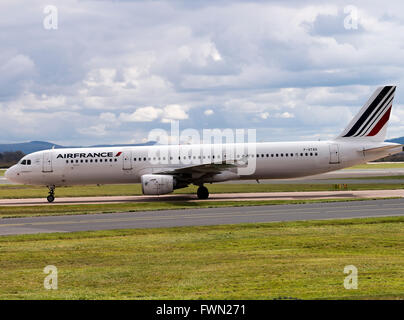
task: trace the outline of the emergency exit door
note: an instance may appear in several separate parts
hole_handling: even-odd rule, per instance
[[[43,172],[51,172],[53,171],[52,166],[52,152],[44,152],[43,155],[43,159],[42,164],[43,168],[42,169]]]
[[[131,170],[132,168],[132,162],[131,155],[131,151],[124,151],[123,154],[123,170]]]
[[[338,144],[331,144],[329,145],[330,153],[330,164],[339,164],[340,162],[339,148]]]

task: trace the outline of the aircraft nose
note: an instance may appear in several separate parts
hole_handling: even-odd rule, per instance
[[[14,180],[13,179],[13,177],[15,174],[13,173],[14,171],[13,167],[10,167],[10,168],[6,170],[4,174],[5,178],[9,180],[10,181]]]

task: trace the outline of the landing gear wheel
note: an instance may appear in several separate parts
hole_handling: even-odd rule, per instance
[[[209,196],[209,192],[207,188],[203,186],[200,186],[197,191],[197,195],[199,199],[207,199]]]
[[[47,200],[50,204],[51,203],[55,200],[54,192],[55,188],[55,186],[50,186],[48,187],[49,191],[49,195],[47,196]]]

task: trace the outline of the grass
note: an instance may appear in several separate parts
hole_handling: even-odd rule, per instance
[[[124,230],[14,236],[0,237],[0,284],[0,299],[272,299],[283,296],[305,299],[404,299],[404,246],[404,217],[277,223],[270,223],[158,229]],[[58,290],[45,290],[43,284],[45,276],[43,270],[46,265],[55,265],[58,269]],[[346,290],[343,285],[346,275],[343,271],[346,265],[355,265],[358,270],[358,290]]]
[[[404,168],[404,162],[394,163],[389,163],[377,162],[375,163],[370,163],[358,165],[357,165],[346,169],[381,169],[400,168]]]
[[[404,175],[396,175],[394,176],[374,176],[362,177],[344,178],[337,178],[335,179],[342,180],[346,180],[348,183],[350,179],[359,180],[402,180],[404,179]]]
[[[207,186],[212,194],[217,193],[274,192],[315,191],[336,191],[335,184],[213,184]],[[66,187],[56,188],[56,197],[69,197],[92,196],[124,196],[141,195],[141,188],[140,184],[122,184],[124,185],[80,186]],[[47,194],[47,189],[43,187],[20,185],[0,185],[0,199],[25,198],[44,198]],[[402,184],[348,184],[348,190],[388,190],[404,189],[404,180]],[[175,194],[196,194],[197,187],[191,186],[186,188],[174,191]]]
[[[319,203],[349,201],[356,201],[382,199],[387,198],[361,199],[354,199],[350,198],[344,199],[326,199],[304,200],[275,200],[253,201],[207,201],[199,202],[177,201],[151,202],[122,203],[104,204],[53,205],[25,206],[6,206],[0,207],[0,218],[15,218],[39,216],[85,214],[107,213],[120,212],[130,212],[156,210],[190,209],[207,208],[232,207],[271,205],[314,203]]]
[[[7,170],[4,169],[0,169],[0,176],[4,176],[5,171]]]

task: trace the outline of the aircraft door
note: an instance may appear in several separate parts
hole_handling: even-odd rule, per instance
[[[51,172],[53,171],[52,166],[52,152],[48,151],[43,153],[43,157],[42,166],[43,166],[42,171],[45,172]]]
[[[339,148],[338,144],[331,144],[329,145],[330,155],[330,164],[338,164],[340,163]]]
[[[132,168],[132,162],[131,151],[124,151],[123,154],[123,170],[131,170]]]

